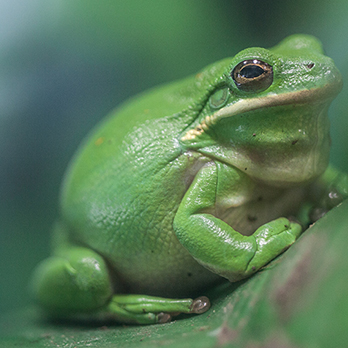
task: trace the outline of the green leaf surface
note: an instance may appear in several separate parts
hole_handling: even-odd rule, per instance
[[[76,323],[48,322],[40,313],[37,308],[31,308],[8,315],[0,321],[0,347],[70,347],[173,347],[248,347],[252,348],[271,347],[348,347],[348,335],[346,330],[348,326],[348,279],[347,275],[348,263],[348,200],[331,211],[305,232],[291,248],[251,278],[245,281],[234,284],[225,283],[211,291],[212,308],[206,313],[198,316],[187,316],[167,324],[144,326],[122,326],[109,323]]]

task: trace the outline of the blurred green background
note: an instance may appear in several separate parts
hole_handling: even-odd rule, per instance
[[[327,54],[333,58],[341,71],[346,85],[330,110],[332,126],[332,161],[340,168],[348,171],[348,142],[347,138],[348,120],[346,116],[348,83],[348,0],[265,0],[261,1],[243,0],[217,1],[195,0],[121,0],[108,1],[70,0],[0,0],[0,302],[0,315],[30,303],[27,287],[31,272],[35,265],[49,254],[49,229],[56,215],[60,182],[69,160],[80,142],[90,129],[121,101],[149,87],[184,77],[219,59],[230,56],[249,46],[271,47],[290,33],[306,33],[316,35],[323,43]]]

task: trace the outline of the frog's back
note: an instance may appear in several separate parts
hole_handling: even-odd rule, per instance
[[[191,124],[208,93],[206,88],[200,87],[205,75],[190,78],[145,94],[125,105],[107,119],[88,140],[78,153],[69,170],[64,183],[61,202],[61,218],[70,233],[70,239],[75,243],[89,246],[106,258],[116,275],[121,278],[131,291],[159,295],[163,294],[176,295],[192,290],[200,283],[215,281],[218,277],[199,265],[179,243],[173,231],[173,220],[179,204],[198,169],[204,164],[199,155],[183,153],[178,142],[179,135]]]

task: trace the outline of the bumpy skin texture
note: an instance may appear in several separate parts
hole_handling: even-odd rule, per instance
[[[223,277],[235,281],[249,276],[290,246],[301,233],[303,227],[287,218],[296,216],[304,226],[347,197],[348,179],[330,167],[323,175],[328,164],[330,138],[327,108],[341,88],[341,77],[331,59],[323,55],[320,43],[313,37],[299,35],[288,38],[272,49],[251,48],[207,67],[195,76],[157,88],[141,95],[122,106],[97,128],[79,150],[68,170],[62,189],[60,218],[55,227],[53,256],[38,266],[33,282],[39,302],[53,315],[108,315],[122,322],[143,323],[167,322],[176,313],[201,313],[209,308],[208,298],[174,300],[150,296],[179,297],[187,296],[217,282]],[[241,62],[250,62],[252,68],[234,73]],[[268,72],[262,73],[256,60],[260,61]],[[246,82],[244,90],[237,84]]]

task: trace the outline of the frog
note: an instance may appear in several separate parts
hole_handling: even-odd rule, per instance
[[[56,318],[107,318],[123,324],[165,324],[180,314],[189,315],[205,313],[212,305],[205,292],[223,282],[237,282],[250,277],[294,244],[305,229],[348,196],[348,176],[329,164],[330,136],[328,107],[342,88],[342,78],[332,59],[324,55],[321,42],[313,36],[297,34],[286,38],[272,48],[253,47],[244,49],[234,56],[216,62],[187,78],[153,88],[127,101],[110,113],[84,141],[73,158],[64,177],[59,202],[59,215],[53,227],[52,255],[38,265],[33,275],[32,286],[36,299],[45,312]]]

